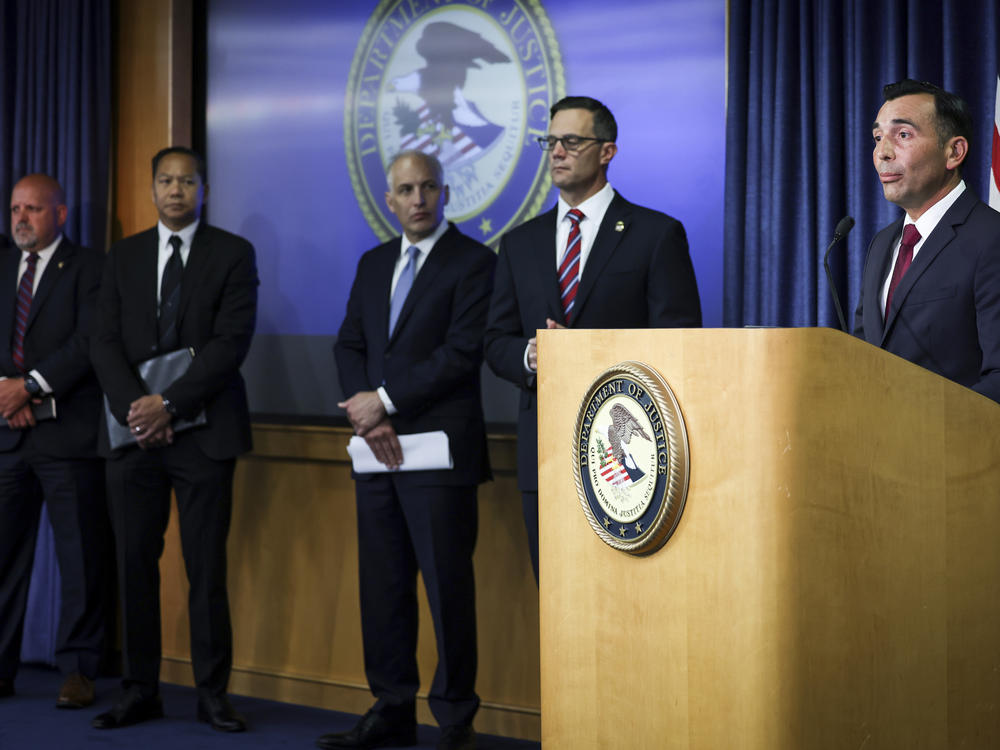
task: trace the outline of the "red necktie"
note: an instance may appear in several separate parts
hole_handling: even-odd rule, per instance
[[[890,282],[885,309],[885,317],[888,317],[894,292],[906,272],[911,264],[915,245],[922,238],[914,224],[907,224],[903,231],[901,244]]]
[[[579,278],[580,254],[581,240],[579,223],[584,218],[584,214],[578,209],[573,208],[565,215],[571,220],[571,226],[567,241],[566,251],[558,270],[558,280],[564,312],[565,322],[569,324],[578,286]]]
[[[15,331],[12,353],[13,362],[21,372],[26,372],[24,356],[24,339],[32,301],[34,281],[38,256],[36,252],[30,252],[27,257],[27,267],[20,280],[18,289],[16,310]]]

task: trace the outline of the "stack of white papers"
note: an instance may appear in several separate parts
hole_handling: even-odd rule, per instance
[[[442,431],[397,435],[403,454],[403,462],[397,471],[414,471],[440,469],[452,469],[454,465],[446,433]],[[388,468],[376,459],[363,437],[355,435],[350,439],[347,450],[351,458],[354,472],[361,473],[389,472]]]

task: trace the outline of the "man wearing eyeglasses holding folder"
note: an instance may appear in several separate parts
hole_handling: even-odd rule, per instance
[[[538,477],[537,473],[536,330],[548,328],[622,328],[701,327],[700,302],[684,229],[680,222],[664,214],[628,202],[612,188],[607,179],[608,166],[616,153],[617,124],[610,110],[595,98],[572,96],[561,100],[552,106],[549,135],[537,139],[548,156],[553,184],[560,190],[558,204],[552,210],[513,229],[502,238],[485,339],[485,358],[495,373],[521,387],[518,427],[518,478],[534,573],[538,578]]]
[[[258,282],[254,249],[248,241],[200,220],[207,190],[204,160],[188,148],[170,147],[154,155],[152,196],[160,218],[157,226],[116,243],[109,251],[99,296],[92,359],[113,419],[131,429],[139,444],[114,450],[102,429],[100,448],[107,457],[107,483],[116,547],[122,615],[124,673],[121,692],[113,708],[92,720],[94,728],[114,729],[163,716],[158,690],[160,659],[159,559],[170,511],[171,488],[176,495],[182,551],[190,585],[189,607],[192,663],[198,695],[197,717],[219,731],[245,730],[245,719],[234,711],[226,695],[232,660],[232,639],[226,583],[226,545],[231,513],[235,458],[252,447],[247,398],[239,368],[248,351],[255,326]],[[189,348],[195,353],[185,372],[158,393],[140,378],[141,363]],[[203,410],[207,423],[182,431],[178,420],[194,421]]]

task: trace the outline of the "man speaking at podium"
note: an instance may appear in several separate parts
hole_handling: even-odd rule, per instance
[[[934,85],[909,79],[883,87],[884,102],[873,126],[873,159],[886,199],[904,209],[905,215],[876,235],[869,246],[855,321],[855,335],[873,344],[1000,402],[1000,214],[981,202],[965,185],[960,170],[968,155],[973,121],[964,100]]]
[[[573,96],[562,99],[551,108],[549,135],[537,139],[548,156],[552,182],[559,190],[558,206],[508,232],[501,241],[497,273],[486,334],[486,360],[497,375],[521,387],[518,427],[518,480],[534,573],[538,577],[538,475],[537,471],[536,330],[548,328],[644,328],[701,326],[700,300],[682,223],[664,214],[628,202],[607,183],[608,166],[616,153],[617,124],[609,108],[591,97]]]
[[[317,742],[323,748],[361,748],[416,745],[415,699],[419,684],[416,657],[418,619],[416,583],[418,569],[422,573],[436,636],[438,663],[427,701],[443,732],[438,747],[444,750],[471,750],[476,744],[471,723],[480,703],[474,689],[477,659],[473,556],[478,527],[477,485],[489,477],[480,383],[483,333],[496,260],[494,253],[443,220],[448,191],[439,160],[420,151],[403,151],[390,160],[386,204],[402,225],[403,235],[365,253],[360,260],[334,351],[348,420],[386,471],[356,472],[360,592],[365,671],[376,703],[350,732],[323,735]],[[436,431],[446,433],[454,467],[410,471],[399,438]]]

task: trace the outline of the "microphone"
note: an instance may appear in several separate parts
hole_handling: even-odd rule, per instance
[[[831,294],[833,298],[841,329],[844,333],[849,333],[847,326],[838,292],[830,269],[829,260],[830,253],[835,245],[846,237],[855,225],[855,220],[850,216],[845,216],[837,224],[831,241],[826,250],[824,257],[824,266]]]

